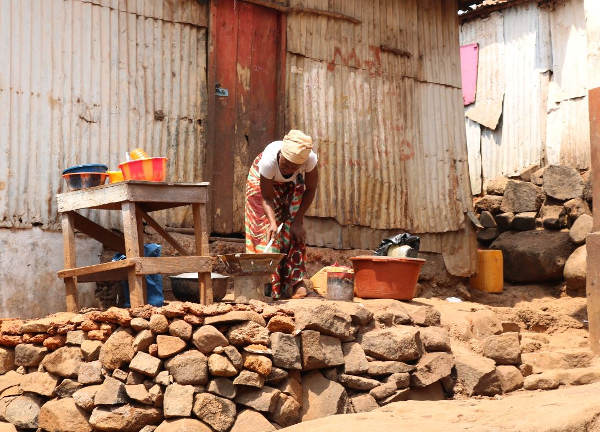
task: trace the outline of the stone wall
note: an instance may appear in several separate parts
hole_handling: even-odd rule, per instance
[[[581,173],[573,168],[562,166],[551,166],[544,168],[530,167],[514,178],[501,177],[488,182],[485,187],[486,194],[474,200],[481,224],[485,227],[477,233],[481,246],[504,251],[504,278],[511,282],[524,283],[553,281],[565,279],[569,288],[580,289],[585,287],[586,236],[593,230],[591,177],[589,171]]]
[[[414,398],[433,392],[440,398],[452,392],[454,360],[447,331],[440,327],[440,314],[432,308],[423,306],[406,309],[400,303],[375,315],[360,304],[307,301],[276,306],[255,302],[248,304],[216,304],[206,307],[190,303],[173,302],[161,308],[150,307],[56,314],[36,321],[4,320],[0,332],[0,419],[22,429],[40,429],[50,431],[123,431],[156,430],[250,431],[273,430],[307,420],[340,413],[369,411],[392,402]]]

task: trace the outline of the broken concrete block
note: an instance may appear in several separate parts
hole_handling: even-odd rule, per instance
[[[532,212],[536,212],[540,209],[543,199],[543,192],[539,187],[531,183],[513,180],[508,180],[502,202],[501,209],[503,213],[510,212],[515,213]]]

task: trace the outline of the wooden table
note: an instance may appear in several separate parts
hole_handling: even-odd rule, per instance
[[[212,261],[209,256],[206,209],[209,183],[165,183],[129,181],[57,194],[58,211],[61,216],[64,241],[64,255],[65,269],[58,272],[58,276],[64,280],[66,288],[66,303],[68,311],[77,311],[77,282],[128,280],[129,284],[131,308],[146,304],[145,275],[154,274],[176,274],[190,272],[198,272],[200,300],[202,304],[212,303],[211,275]],[[148,214],[154,211],[163,210],[185,205],[192,205],[196,251],[194,256],[187,251]],[[82,267],[76,266],[75,230],[82,232],[102,243],[107,248],[125,254],[124,260]],[[183,256],[174,257],[144,257],[143,224],[144,220]],[[78,213],[82,209],[121,210],[124,235],[118,234],[101,226]]]

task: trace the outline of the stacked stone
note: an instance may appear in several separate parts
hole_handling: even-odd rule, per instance
[[[587,171],[582,174],[576,169],[565,166],[552,165],[541,169],[536,166],[529,167],[513,178],[500,177],[487,182],[485,186],[486,195],[475,200],[475,206],[484,229],[479,231],[478,238],[482,245],[504,251],[509,260],[506,267],[507,279],[514,282],[539,282],[565,279],[569,288],[577,290],[585,287],[586,237],[593,229],[591,173]],[[532,262],[528,271],[522,271],[522,262]]]
[[[162,308],[147,307],[128,309],[113,308],[76,314],[62,313],[34,321],[4,320],[0,328],[0,430],[91,431],[212,431],[219,432],[270,431],[303,421],[340,413],[368,411],[392,402],[422,397],[423,392],[441,398],[452,389],[454,360],[447,331],[440,327],[440,315],[430,307],[403,306],[399,301],[374,315],[360,304],[319,301],[280,307],[252,301],[248,304],[217,304],[206,306],[191,303],[173,302]]]
[[[457,336],[464,341],[468,340],[470,345],[467,350],[463,345],[454,346],[456,383],[454,388],[455,392],[468,396],[493,396],[514,391],[523,388],[527,390],[551,390],[563,385],[580,385],[600,382],[600,368],[593,363],[593,354],[586,348],[575,348],[564,350],[553,351],[549,345],[549,340],[543,333],[552,317],[543,312],[529,314],[528,319],[520,320],[515,315],[509,320],[510,312],[503,321],[494,311],[487,309],[482,309],[472,313],[470,317],[470,328],[462,329],[463,333]]]

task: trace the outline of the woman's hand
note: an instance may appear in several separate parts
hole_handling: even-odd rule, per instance
[[[292,236],[298,243],[303,244],[305,243],[306,237],[306,233],[305,229],[303,225],[303,220],[301,219],[297,219],[291,224],[290,231],[290,232]]]
[[[275,222],[271,222],[267,228],[266,233],[266,239],[267,243],[277,236],[278,226]]]

